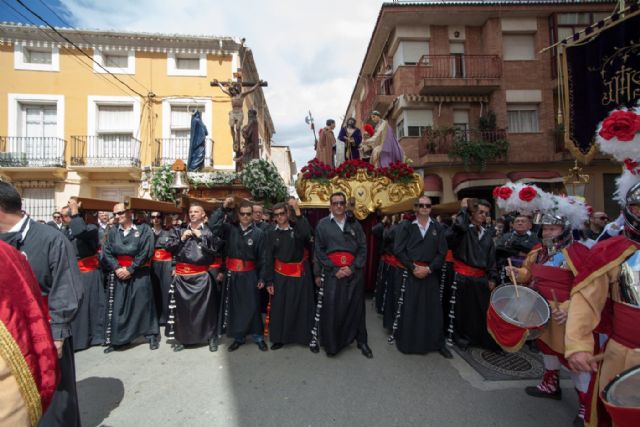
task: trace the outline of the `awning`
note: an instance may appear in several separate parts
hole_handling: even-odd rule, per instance
[[[424,195],[432,197],[442,197],[442,191],[443,187],[442,180],[440,176],[435,174],[425,174],[423,182],[424,182]]]
[[[515,171],[507,174],[508,178],[513,182],[530,183],[534,183],[538,182],[545,183],[560,183],[564,181],[564,179],[560,173],[556,171]]]
[[[477,187],[486,187],[502,185],[508,181],[507,175],[500,172],[480,172],[476,173],[468,172],[458,172],[453,176],[452,181],[453,192],[456,193],[463,189]]]

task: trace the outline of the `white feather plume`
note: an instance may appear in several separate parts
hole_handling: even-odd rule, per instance
[[[629,170],[624,170],[622,174],[616,179],[616,190],[613,197],[623,208],[626,204],[626,196],[628,191],[636,184],[640,181],[640,175],[633,175]]]

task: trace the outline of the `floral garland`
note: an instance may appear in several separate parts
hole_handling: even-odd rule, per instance
[[[288,195],[288,190],[276,167],[272,162],[262,159],[256,159],[250,161],[243,169],[240,174],[243,185],[249,190],[254,199],[272,203],[276,203],[285,201]]]
[[[171,169],[171,165],[163,165],[156,171],[154,173],[151,179],[150,192],[153,199],[161,201],[172,202],[176,200],[174,191],[170,187],[173,182],[175,173]]]
[[[326,184],[329,180],[335,176],[335,170],[331,166],[326,164],[322,162],[316,158],[314,158],[308,162],[309,163],[300,170],[304,179],[311,180],[319,181]]]
[[[405,163],[400,161],[395,161],[387,167],[377,169],[377,174],[380,176],[384,176],[388,178],[393,182],[406,183],[410,183],[413,179],[414,169]]]
[[[188,179],[190,184],[195,188],[203,188],[201,187],[210,188],[219,185],[230,185],[239,180],[240,176],[234,172],[223,172],[217,171],[209,173],[197,172],[188,173]]]
[[[414,169],[407,164],[401,161],[394,162],[387,167],[379,168],[375,168],[371,163],[358,159],[349,160],[344,162],[334,169],[334,168],[314,158],[307,163],[301,170],[302,178],[306,180],[318,182],[324,184],[328,184],[330,179],[336,176],[344,179],[348,179],[356,176],[358,169],[365,169],[366,173],[373,177],[387,177],[391,182],[398,183],[410,183],[413,179]]]
[[[358,159],[352,159],[354,160],[349,160],[342,163],[335,169],[335,174],[342,178],[349,178],[354,177],[359,169],[365,169],[367,173],[375,176],[376,174],[375,167],[371,163]]]

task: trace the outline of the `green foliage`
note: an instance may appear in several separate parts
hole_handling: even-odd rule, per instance
[[[487,163],[507,156],[509,146],[509,142],[504,139],[497,139],[492,141],[486,141],[472,142],[461,140],[455,141],[449,153],[449,157],[462,159],[465,169],[471,169],[474,165],[481,171],[485,170]]]
[[[174,177],[174,173],[171,169],[171,165],[164,165],[154,172],[151,181],[151,195],[153,199],[161,201],[171,202],[175,202],[175,195],[173,191],[170,187],[173,182]]]
[[[264,201],[267,206],[273,203],[284,202],[288,196],[288,190],[276,167],[272,162],[261,159],[255,159],[246,164],[240,174],[243,185],[250,191],[254,199]]]
[[[478,127],[481,131],[495,131],[497,128],[496,114],[492,111],[490,111],[484,115],[479,118],[479,122]]]

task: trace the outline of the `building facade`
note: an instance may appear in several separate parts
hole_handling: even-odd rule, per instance
[[[271,145],[271,159],[278,170],[285,183],[289,187],[293,185],[293,177],[297,172],[295,163],[292,158],[291,149],[287,146]]]
[[[556,59],[554,50],[542,50],[611,14],[617,2],[598,0],[570,1],[553,0],[527,1],[466,1],[444,0],[431,2],[407,2],[385,3],[381,8],[346,114],[363,124],[372,110],[379,110],[393,127],[400,143],[414,167],[424,175],[425,192],[441,203],[453,202],[464,197],[480,197],[491,199],[491,188],[508,180],[535,183],[548,189],[563,191],[563,177],[575,162],[564,146],[557,86]],[[598,210],[604,209],[617,217],[617,209],[610,196],[615,177],[620,173],[619,167],[603,156],[597,156],[584,170],[591,180],[584,197]],[[463,153],[467,149],[475,150],[479,147],[502,147],[502,155],[483,164],[471,161],[466,166],[461,157],[450,157],[451,152]],[[491,155],[475,151],[476,155]]]
[[[234,38],[64,29],[49,30],[41,27],[0,23],[0,141],[0,177],[13,183],[22,193],[26,211],[37,219],[48,219],[52,211],[61,206],[73,195],[119,201],[125,196],[149,197],[149,180],[154,169],[179,159],[187,161],[192,114],[199,112],[208,132],[205,154],[205,170],[235,171],[228,115],[231,108],[230,98],[218,88],[209,86],[212,80],[230,81],[241,66],[244,81],[258,81],[259,77],[251,50]],[[258,111],[261,156],[269,158],[272,135],[276,132],[261,88],[245,97],[245,125],[247,121],[246,109],[253,108]]]

